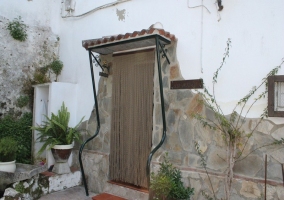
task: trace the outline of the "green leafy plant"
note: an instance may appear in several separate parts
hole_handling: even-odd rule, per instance
[[[14,19],[13,21],[8,23],[7,26],[7,30],[11,31],[10,32],[10,35],[15,39],[21,41],[25,41],[27,38],[27,32],[26,34],[27,25],[25,25],[21,19],[20,15],[19,17]]]
[[[37,69],[34,73],[34,76],[32,82],[34,84],[41,84],[50,82],[50,79],[47,77],[45,73],[42,73],[40,69],[38,71]]]
[[[251,137],[264,118],[267,117],[267,109],[266,107],[260,117],[260,119],[254,128],[248,133],[246,133],[243,126],[246,121],[248,113],[256,102],[266,96],[268,91],[267,84],[267,78],[276,74],[284,62],[283,60],[280,65],[271,70],[262,80],[259,86],[255,86],[249,91],[247,95],[240,99],[234,108],[230,116],[225,115],[222,110],[216,99],[215,92],[215,86],[217,83],[219,73],[224,65],[226,60],[229,56],[229,52],[231,45],[231,41],[232,40],[228,39],[227,44],[223,58],[220,66],[214,74],[213,79],[213,89],[211,94],[205,86],[203,92],[198,92],[201,97],[202,97],[199,101],[199,103],[211,109],[214,113],[215,119],[209,119],[202,115],[198,113],[193,113],[192,116],[196,119],[206,128],[216,131],[217,134],[221,134],[227,149],[226,158],[221,158],[225,160],[228,166],[226,171],[225,182],[225,190],[226,200],[230,199],[232,184],[234,172],[233,170],[235,163],[247,157],[251,153],[260,148],[271,145],[280,144],[284,141],[282,140],[275,140],[274,142],[258,147],[243,157],[243,153],[248,142]],[[195,143],[196,149],[201,158],[202,165],[206,171],[208,177],[209,177],[206,166],[205,160],[203,155],[199,148],[198,143]],[[259,94],[252,102],[248,107],[248,109],[245,109],[249,101],[263,85],[266,86],[264,91]],[[211,187],[213,191],[214,199],[216,198],[212,185],[210,180]],[[236,111],[239,107],[239,113]]]
[[[10,137],[17,141],[17,149],[16,158],[17,162],[21,163],[30,164],[32,163],[31,149],[32,139],[32,132],[30,128],[32,125],[32,113],[24,113],[21,117],[17,118],[15,116],[9,115],[4,116],[6,117],[0,118],[0,138]]]
[[[181,180],[182,176],[181,175],[181,171],[172,165],[168,158],[168,157],[167,153],[165,157],[164,155],[164,161],[160,164],[160,168],[157,174],[156,174],[152,172],[151,175],[150,187],[153,191],[154,193],[154,199],[158,200],[163,199],[173,199],[177,200],[184,199],[190,199],[191,195],[193,195],[194,191],[194,189],[189,187],[184,187],[183,183]]]
[[[51,82],[50,79],[50,75],[51,73],[55,74],[56,78],[55,82],[56,81],[57,81],[59,75],[60,75],[63,68],[63,64],[62,61],[58,60],[54,60],[54,61],[47,65],[43,67],[37,68],[35,71],[34,75],[33,80],[32,79],[33,84],[41,84],[49,82]]]
[[[50,78],[50,74],[53,73],[56,75],[56,82],[58,78],[58,74],[59,76],[61,72],[63,67],[63,63],[59,60],[54,60],[53,62],[43,67],[37,67],[35,71],[34,72],[32,77],[28,76],[28,77],[24,79],[22,89],[22,91],[25,95],[25,99],[21,97],[20,97],[18,101],[19,101],[17,105],[20,107],[26,101],[26,100],[28,96],[29,100],[27,103],[28,104],[29,103],[31,110],[33,109],[34,91],[33,85],[40,84],[48,83],[51,82]],[[24,107],[26,105],[25,103]]]
[[[17,106],[21,108],[25,106],[29,103],[29,97],[25,95],[26,96],[20,96],[17,100]]]
[[[46,148],[50,149],[54,147],[56,145],[65,145],[72,144],[73,141],[80,141],[80,132],[78,128],[83,120],[85,118],[83,117],[78,124],[74,127],[70,127],[68,126],[70,117],[70,113],[65,106],[64,102],[63,102],[61,107],[57,114],[52,113],[50,118],[46,115],[46,120],[43,125],[39,126],[35,126],[31,128],[39,132],[39,136],[37,140],[44,143],[38,153],[40,155]]]
[[[17,143],[13,138],[9,137],[5,137],[1,139],[0,140],[0,162],[10,162],[15,160],[16,159],[17,147]]]
[[[58,60],[54,60],[49,66],[49,67],[56,76],[56,82],[59,74],[60,75],[63,68],[63,64],[62,61]]]

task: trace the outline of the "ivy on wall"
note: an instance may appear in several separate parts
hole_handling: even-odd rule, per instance
[[[6,137],[7,136],[11,137],[17,141],[18,145],[18,149],[16,157],[16,162],[19,163],[31,164],[32,162],[31,151],[32,135],[32,131],[30,128],[32,125],[32,114],[30,113],[24,113],[23,116],[17,119],[11,115],[7,115],[3,118],[0,118],[0,138]]]

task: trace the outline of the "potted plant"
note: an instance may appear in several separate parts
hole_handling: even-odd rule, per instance
[[[9,137],[5,137],[1,139],[0,140],[0,171],[10,172],[14,173],[16,169],[16,163],[15,163],[17,148],[17,143],[13,138]]]
[[[61,107],[57,114],[51,113],[51,117],[46,116],[46,121],[44,121],[43,125],[39,126],[32,127],[32,129],[38,131],[39,137],[36,139],[40,142],[43,142],[43,145],[37,154],[41,155],[45,149],[51,150],[51,151],[55,160],[55,163],[52,171],[59,174],[70,173],[70,169],[67,162],[72,150],[74,141],[80,141],[80,131],[78,131],[78,128],[84,118],[84,116],[80,121],[75,127],[69,127],[70,112],[68,112],[67,108],[63,102]]]
[[[161,164],[160,162],[160,167],[157,174],[156,174],[152,172],[151,174],[150,189],[151,189],[150,194],[150,199],[159,200],[189,200],[192,194],[193,196],[194,192],[194,188],[186,187],[184,187],[183,183],[181,180],[182,176],[181,175],[181,171],[172,165],[168,159],[167,153],[165,157],[164,155],[164,160]]]

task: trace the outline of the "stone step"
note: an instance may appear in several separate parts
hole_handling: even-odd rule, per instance
[[[149,196],[149,194],[147,190],[145,189],[137,189],[137,188],[122,184],[110,181],[108,182],[107,182],[105,187],[104,189],[104,193],[110,194],[127,199],[132,200],[148,200]]]
[[[45,178],[46,179],[48,179],[49,185],[48,193],[50,193],[65,190],[65,189],[80,185],[82,185],[82,176],[80,170],[73,168],[71,168],[71,173],[63,174],[54,174],[56,173],[46,171],[41,173]]]
[[[125,200],[127,199],[123,198],[113,195],[105,193],[102,193],[102,194],[92,197],[92,200]]]
[[[65,174],[56,174],[52,172],[46,171],[32,177],[28,179],[13,183],[12,187],[5,190],[4,197],[7,197],[7,199],[10,197],[24,198],[31,199],[37,199],[44,195],[45,195],[59,191],[62,191],[69,188],[81,185],[82,183],[82,177],[81,172],[77,169],[72,169],[71,167],[71,173]]]

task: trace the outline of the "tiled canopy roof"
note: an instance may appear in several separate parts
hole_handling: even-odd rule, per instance
[[[126,50],[133,48],[146,47],[152,45],[154,40],[150,41],[151,36],[159,35],[161,39],[162,38],[170,42],[171,41],[175,41],[176,39],[175,35],[171,34],[163,29],[154,28],[152,25],[149,29],[144,29],[140,31],[135,31],[132,33],[130,33],[115,35],[107,37],[97,38],[99,39],[84,40],[82,41],[82,45],[86,50],[90,49],[94,49],[98,50],[94,52],[105,54],[111,53],[115,51],[115,49]],[[127,48],[125,44],[123,48],[118,48],[121,47],[121,43],[126,43],[128,42],[129,43]],[[109,46],[116,47],[113,49],[106,49],[106,46],[111,47]],[[138,40],[141,42],[135,42],[135,40],[138,41]],[[141,41],[144,40],[143,42]]]

